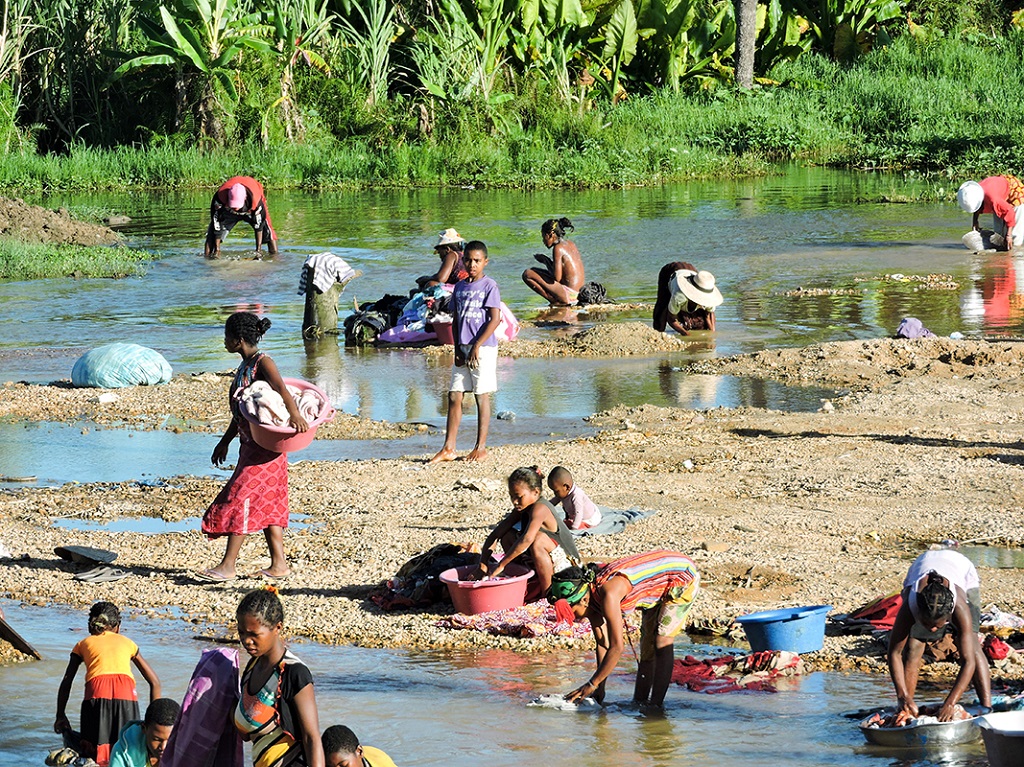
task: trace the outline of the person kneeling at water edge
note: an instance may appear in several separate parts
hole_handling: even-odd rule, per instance
[[[662,707],[672,675],[674,659],[673,640],[685,628],[689,611],[699,591],[699,576],[695,563],[684,554],[672,551],[656,550],[617,560],[605,565],[588,564],[585,568],[570,568],[555,574],[548,596],[559,618],[570,622],[586,617],[590,621],[596,644],[597,670],[588,681],[565,696],[568,701],[579,701],[589,696],[602,703],[605,696],[605,683],[619,661],[624,648],[624,613],[637,609],[641,610],[641,648],[633,699],[637,703]]]
[[[119,737],[111,752],[110,767],[152,767],[159,764],[166,744],[170,737],[181,708],[175,700],[167,698],[161,698],[152,702],[147,708],[144,720],[130,722],[122,729]]]
[[[544,245],[552,250],[551,258],[539,253],[535,258],[548,268],[543,269],[531,268],[524,271],[521,278],[525,284],[548,301],[553,306],[571,306],[577,304],[579,292],[585,281],[585,274],[582,259],[576,246],[571,240],[563,239],[566,229],[574,229],[570,220],[564,217],[559,219],[549,219],[542,224],[541,231]]]
[[[660,332],[665,332],[666,326],[670,326],[682,335],[687,335],[692,330],[715,330],[715,309],[724,299],[715,284],[714,274],[707,271],[698,271],[692,264],[685,262],[673,262],[662,267],[658,277],[656,302],[653,312],[653,328]]]
[[[972,683],[982,706],[991,707],[989,666],[978,639],[980,620],[980,582],[974,565],[963,555],[951,550],[926,551],[912,563],[905,578],[901,605],[891,632],[888,649],[889,669],[898,700],[897,722],[902,722],[918,715],[918,708],[914,700],[925,644],[941,640],[949,630],[958,649],[960,668],[959,673],[938,714],[938,719],[943,722],[953,721],[956,704]]]
[[[210,220],[206,237],[205,254],[207,258],[219,258],[221,249],[221,242],[239,221],[244,221],[253,227],[255,234],[255,251],[260,252],[265,239],[269,255],[274,256],[278,253],[277,236],[272,226],[262,185],[253,178],[245,176],[236,176],[226,181],[215,193],[211,203]]]
[[[326,729],[322,736],[322,744],[326,763],[326,767],[395,767],[393,760],[383,751],[375,747],[361,745],[357,737],[351,729],[342,725],[335,725]]]
[[[972,229],[980,232],[979,215],[983,213],[993,213],[993,231],[1004,239],[1003,245],[1000,249],[1005,251],[1024,244],[1024,184],[1013,176],[1009,174],[985,178],[982,182],[968,181],[960,186],[957,193],[957,201],[960,209],[973,214]]]
[[[487,536],[481,550],[478,577],[496,577],[502,574],[508,564],[521,558],[527,560],[535,573],[525,597],[528,603],[545,595],[552,583],[553,574],[581,561],[571,533],[551,503],[541,497],[543,476],[537,466],[517,468],[508,478],[508,490],[513,509]],[[496,565],[491,560],[494,544],[500,540],[505,555]]]

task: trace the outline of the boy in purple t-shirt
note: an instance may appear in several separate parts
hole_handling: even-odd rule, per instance
[[[462,415],[463,393],[471,390],[475,395],[478,412],[477,436],[475,448],[464,458],[469,461],[481,461],[487,457],[486,442],[491,410],[490,393],[497,391],[496,370],[498,341],[494,334],[500,322],[500,295],[497,283],[482,273],[489,259],[484,242],[472,241],[465,246],[463,258],[468,277],[455,285],[451,300],[455,346],[455,357],[450,386],[445,442],[441,450],[431,459],[431,463],[455,460],[456,438]]]

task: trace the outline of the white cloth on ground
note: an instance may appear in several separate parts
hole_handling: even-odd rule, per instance
[[[255,381],[249,386],[239,391],[237,397],[241,408],[261,424],[277,426],[286,426],[290,417],[282,396],[265,381]],[[308,422],[312,422],[320,413],[325,403],[320,395],[312,389],[301,389],[288,385],[287,389],[295,403],[300,415]]]
[[[298,293],[304,296],[307,290],[306,273],[306,266],[313,270],[313,286],[322,293],[330,289],[335,282],[345,282],[355,277],[357,273],[348,263],[338,256],[330,252],[324,252],[307,256],[301,272]]]

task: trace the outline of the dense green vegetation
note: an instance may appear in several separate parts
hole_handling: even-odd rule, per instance
[[[772,163],[794,160],[849,167],[911,169],[954,177],[1019,168],[1024,94],[1024,34],[1002,0],[814,0],[768,0],[758,6],[757,86],[741,91],[732,84],[736,17],[730,0],[432,0],[423,4],[380,0],[177,0],[14,0],[4,5],[7,35],[0,44],[0,135],[8,152],[0,168],[0,188],[23,190],[207,186],[241,171],[277,187],[462,184],[528,187],[650,184],[675,179],[769,172]]]
[[[22,280],[55,277],[98,278],[120,278],[140,274],[143,262],[154,259],[157,254],[118,246],[109,247],[26,243],[0,237],[0,280]]]

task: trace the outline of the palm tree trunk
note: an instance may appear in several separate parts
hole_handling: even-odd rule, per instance
[[[743,89],[748,89],[753,86],[754,64],[757,31],[756,26],[757,0],[735,0],[735,5],[737,22],[735,82],[737,86]]]

